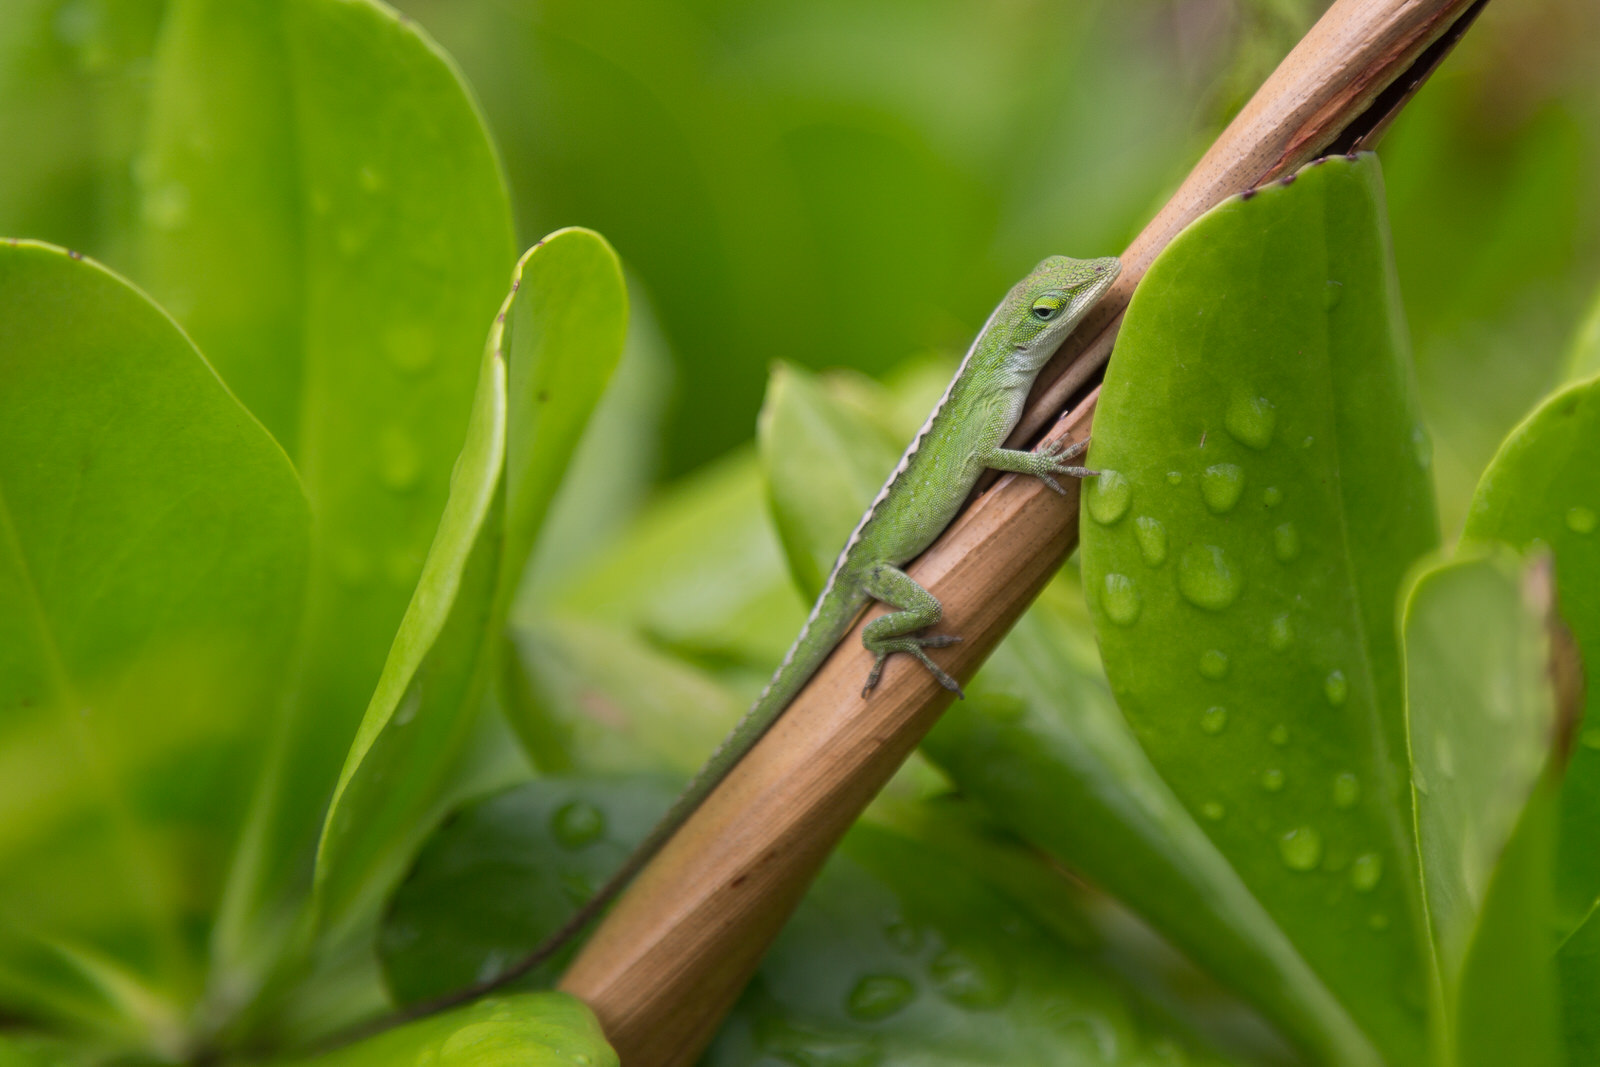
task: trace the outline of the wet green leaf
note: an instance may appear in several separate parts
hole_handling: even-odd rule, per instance
[[[1574,380],[1589,379],[1600,373],[1600,292],[1597,292],[1595,299],[1574,340],[1568,363],[1568,378]]]
[[[217,950],[223,966],[254,972],[283,946],[274,911],[297,899],[318,823],[432,543],[467,428],[485,330],[501,298],[514,250],[506,190],[483,124],[450,62],[412,26],[372,0],[177,0],[171,4],[154,60],[151,120],[140,172],[143,263],[138,275],[188,330],[236,393],[280,440],[301,472],[317,522],[305,659],[291,717],[256,799],[255,822],[235,870]]]
[[[1567,386],[1550,397],[1508,437],[1480,481],[1463,539],[1504,542],[1518,549],[1542,548],[1552,553],[1560,614],[1571,628],[1591,678],[1600,659],[1600,462],[1600,381]],[[1600,826],[1600,714],[1600,684],[1590,683],[1585,708],[1586,729],[1568,767],[1561,793],[1562,842],[1556,880],[1558,923],[1563,934],[1573,929],[1600,899],[1600,859],[1595,827]]]
[[[1226,202],[1184,231],[1152,265],[1129,308],[1103,388],[1089,464],[1106,472],[1086,491],[1082,532],[1084,578],[1113,691],[1154,764],[1310,966],[1390,1060],[1411,1063],[1422,1057],[1421,932],[1405,764],[1400,661],[1393,608],[1406,568],[1437,541],[1423,429],[1417,419],[1391,267],[1377,162],[1370,156],[1309,166],[1294,181]]]
[[[282,699],[305,585],[310,521],[302,491],[284,453],[228,391],[169,318],[132,287],[99,266],[42,244],[0,243],[0,655],[0,939],[0,994],[8,1013],[36,1013],[129,1032],[130,1041],[158,1048],[175,1037],[202,980],[208,925]]]
[[[668,778],[544,778],[470,804],[458,811],[433,834],[388,908],[379,944],[387,985],[400,1003],[413,1003],[455,991],[502,970],[540,944],[612,874],[670,804],[677,791]],[[576,944],[535,971],[525,984],[547,985],[569,961]]]
[[[619,1060],[606,1042],[595,1017],[579,999],[563,993],[550,992],[489,998],[457,1009],[427,1017],[319,1056],[276,1063],[281,1067],[384,1067],[398,1063],[428,1064],[432,1067],[617,1067]]]
[[[592,231],[569,229],[555,233],[527,252],[513,277],[512,290],[488,338],[468,437],[453,472],[450,498],[413,598],[338,782],[319,847],[316,886],[323,922],[332,925],[371,909],[393,883],[429,825],[442,783],[467,737],[479,702],[498,664],[506,613],[539,526],[579,435],[620,355],[627,310],[619,266],[610,247]]]

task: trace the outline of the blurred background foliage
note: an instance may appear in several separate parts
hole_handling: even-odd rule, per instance
[[[1002,289],[1044,254],[1100,255],[1118,252],[1324,5],[1304,0],[772,0],[759,4],[711,0],[406,0],[399,4],[453,54],[480,100],[509,172],[522,243],[567,223],[599,228],[621,252],[646,313],[625,373],[634,394],[609,426],[631,442],[611,459],[632,466],[639,488],[686,473],[750,438],[770,364],[854,368],[879,377],[917,355],[958,352]],[[1476,477],[1502,435],[1559,376],[1600,268],[1600,7],[1588,0],[1494,3],[1402,117],[1382,145],[1400,273],[1426,411],[1434,431],[1443,518],[1455,530]],[[125,238],[132,218],[164,207],[140,193],[139,136],[162,0],[9,0],[0,7],[0,138],[27,151],[0,154],[0,231],[66,243],[138,278]]]

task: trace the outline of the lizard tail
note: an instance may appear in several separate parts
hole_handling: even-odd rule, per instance
[[[726,773],[750,751],[828,657],[871,598],[863,592],[835,588],[837,567],[802,629],[761,695],[691,780],[658,823],[596,892],[536,948],[496,976],[433,1000],[409,1006],[390,1023],[404,1022],[476,999],[521,978],[549,959],[587,926],[622,892],[722,780]]]

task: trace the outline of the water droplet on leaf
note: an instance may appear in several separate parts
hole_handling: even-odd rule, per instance
[[[1582,506],[1574,506],[1566,512],[1566,524],[1570,531],[1582,534],[1588,534],[1595,530],[1597,523],[1596,513],[1592,509]]]
[[[1179,562],[1178,584],[1180,592],[1191,604],[1207,610],[1220,611],[1227,608],[1237,600],[1242,587],[1242,578],[1219,546],[1192,545],[1184,550]]]
[[[1121,626],[1130,626],[1137,620],[1141,609],[1141,598],[1133,580],[1124,574],[1108,573],[1104,579],[1101,595],[1101,604],[1107,615],[1113,622]]]
[[[1288,563],[1298,558],[1301,550],[1300,541],[1296,527],[1291,523],[1284,523],[1274,528],[1273,535],[1274,555],[1281,562]]]
[[[1243,470],[1235,464],[1222,463],[1207,467],[1201,474],[1201,495],[1208,509],[1217,514],[1226,513],[1234,507],[1243,491],[1245,478]]]
[[[1219,680],[1227,675],[1230,660],[1224,651],[1217,649],[1210,649],[1202,653],[1199,660],[1199,671],[1203,677],[1214,680]]]
[[[884,1019],[904,1008],[915,996],[915,988],[911,981],[898,975],[865,975],[853,988],[847,1000],[847,1010],[854,1019],[870,1022]]]
[[[1426,471],[1431,467],[1433,455],[1433,446],[1431,437],[1420,422],[1413,426],[1411,434],[1411,442],[1415,459],[1419,467]]]
[[[1257,450],[1264,450],[1270,443],[1275,428],[1276,418],[1275,407],[1266,398],[1241,392],[1235,394],[1230,400],[1225,413],[1224,425],[1228,433],[1240,443]]]
[[[1227,712],[1225,708],[1220,706],[1214,706],[1205,710],[1200,717],[1200,729],[1205,733],[1213,736],[1219,734],[1225,729],[1227,721]]]
[[[1262,773],[1260,781],[1261,787],[1268,792],[1278,792],[1283,788],[1286,779],[1283,770],[1276,768],[1269,768]]]
[[[1276,487],[1268,487],[1263,492],[1262,498],[1264,506],[1270,508],[1275,507],[1280,504],[1283,498],[1282,491]]]
[[[1167,536],[1165,526],[1157,519],[1150,516],[1140,516],[1135,521],[1135,532],[1142,557],[1147,566],[1158,567],[1165,561],[1167,554]]]
[[[1324,683],[1324,693],[1329,704],[1336,707],[1342,706],[1346,701],[1348,694],[1348,682],[1342,670],[1335,669],[1328,674]]]
[[[1298,827],[1283,834],[1279,839],[1279,851],[1284,864],[1291,870],[1303,872],[1313,870],[1321,860],[1322,852],[1322,841],[1319,833],[1311,827]]]
[[[1333,783],[1333,801],[1336,807],[1343,809],[1348,809],[1352,807],[1358,802],[1360,795],[1360,786],[1358,778],[1352,772],[1342,772],[1335,777]]]
[[[1284,614],[1273,618],[1269,626],[1267,638],[1268,647],[1272,650],[1280,652],[1285,650],[1293,643],[1293,631],[1289,616]]]
[[[998,957],[979,949],[950,948],[941,953],[930,965],[930,975],[935,987],[946,1000],[959,1006],[976,1010],[997,1008],[1010,997],[1012,981],[1004,965]]]
[[[397,492],[408,490],[417,484],[421,471],[421,458],[411,437],[403,428],[391,426],[384,429],[379,436],[379,478],[386,487]]]
[[[552,833],[560,844],[570,849],[580,848],[600,838],[605,832],[606,822],[604,814],[590,802],[575,799],[559,807],[552,817],[551,826]]]
[[[1101,525],[1111,525],[1121,519],[1128,509],[1132,495],[1131,485],[1125,476],[1115,470],[1103,470],[1096,478],[1092,479],[1087,497],[1087,506],[1092,518]]]
[[[1382,870],[1382,858],[1374,853],[1365,853],[1354,860],[1351,867],[1350,876],[1351,884],[1357,891],[1364,892],[1372,890],[1381,878]]]
[[[1276,746],[1281,747],[1287,745],[1290,737],[1288,727],[1282,724],[1278,724],[1269,732],[1269,740]]]
[[[1211,821],[1218,821],[1222,819],[1226,813],[1223,805],[1214,801],[1203,803],[1201,810],[1201,814],[1207,819]]]

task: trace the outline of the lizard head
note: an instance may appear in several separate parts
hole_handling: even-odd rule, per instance
[[[1055,351],[1065,337],[1111,286],[1122,268],[1118,259],[1111,257],[1089,260],[1077,260],[1062,256],[1053,256],[1044,260],[1012,290],[999,312],[1006,318],[996,323],[1004,330],[1011,362],[1021,361],[1029,371],[1037,371]]]

